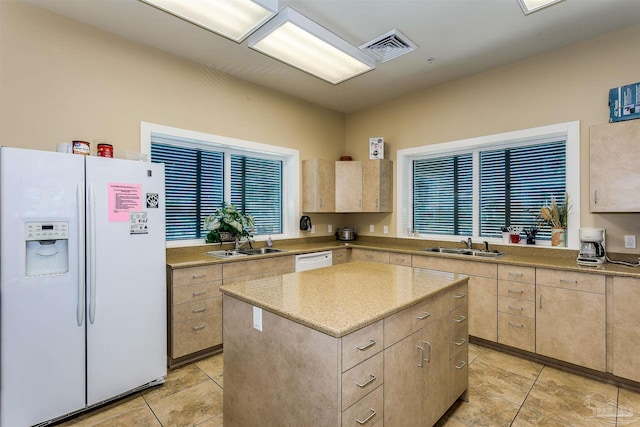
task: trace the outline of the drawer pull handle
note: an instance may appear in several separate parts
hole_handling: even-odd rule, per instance
[[[522,294],[525,292],[522,290],[518,290],[510,289],[509,287],[508,292],[509,293],[518,294]]]
[[[424,367],[424,359],[425,361],[424,354],[424,348],[420,346],[417,346],[417,347],[420,351],[420,356],[419,363],[416,365],[421,368]]]
[[[454,319],[455,322],[460,323],[466,320],[466,317],[463,315],[461,315],[458,319]]]
[[[376,415],[377,412],[374,409],[370,408],[371,413],[370,414],[367,418],[363,420],[359,420],[358,418],[355,418],[356,422],[361,425],[366,423],[372,418]]]
[[[455,342],[454,344],[457,346],[461,346],[466,343],[466,339],[465,338],[461,338],[461,339]]]
[[[460,293],[456,295],[455,294],[454,298],[459,299],[464,298],[466,295],[466,293]]]
[[[424,341],[424,343],[428,348],[428,355],[424,360],[424,362],[430,362],[431,356],[431,345],[429,341]]]
[[[524,309],[523,307],[515,307],[517,306],[508,305],[508,308],[512,310],[521,311],[525,310]]]
[[[361,351],[363,351],[373,346],[377,343],[376,340],[371,339],[368,344],[361,346],[356,346],[357,349]]]
[[[578,283],[578,281],[576,280],[560,279],[560,283],[570,284],[574,284],[574,285]]]
[[[201,330],[205,328],[206,326],[206,324],[201,324],[196,326],[195,325],[192,329],[195,331],[197,330]]]
[[[520,323],[516,323],[509,321],[509,325],[513,327],[519,328],[523,328],[524,326],[524,324]]]
[[[431,316],[432,315],[428,312],[424,312],[424,314],[419,316],[417,316],[415,317],[419,320],[422,320],[427,318]]]
[[[192,275],[192,279],[200,279],[206,277],[206,274],[201,274],[197,275]]]
[[[201,313],[205,311],[206,311],[206,307],[200,307],[202,308],[197,308],[192,310],[192,313]]]
[[[455,366],[456,369],[462,369],[466,364],[466,362],[464,361],[460,361],[460,364]]]
[[[361,388],[363,388],[367,386],[378,378],[375,375],[371,374],[370,374],[370,378],[365,382],[361,384],[362,383],[356,383],[357,386]]]
[[[517,277],[519,277],[520,278],[524,276],[524,275],[525,274],[521,273],[508,272],[508,276]]]
[[[194,297],[200,296],[205,294],[207,292],[205,291],[196,291],[198,292],[193,292],[192,295]]]

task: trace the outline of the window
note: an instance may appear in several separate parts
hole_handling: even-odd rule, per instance
[[[295,237],[295,227],[289,226],[298,215],[297,210],[286,210],[285,206],[298,206],[299,181],[290,178],[299,174],[299,151],[161,126],[142,123],[143,146],[147,143],[152,162],[165,162],[166,226],[167,240],[179,244],[191,241],[201,244],[207,233],[203,228],[204,218],[212,213],[225,202],[234,204],[243,212],[255,216],[256,236]]]
[[[519,226],[528,227],[536,225],[540,207],[549,203],[552,196],[562,203],[566,193],[570,194],[572,209],[568,226],[569,246],[574,248],[579,224],[579,158],[579,123],[568,123],[491,136],[420,147],[398,151],[398,164],[399,182],[405,184],[399,186],[399,230],[407,230],[408,235],[445,240],[461,240],[460,236],[490,241],[501,237],[501,226]],[[550,241],[550,228],[544,227],[535,238],[539,242]]]

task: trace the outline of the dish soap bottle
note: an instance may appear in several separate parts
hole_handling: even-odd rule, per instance
[[[272,239],[271,240],[271,236],[269,236],[267,241],[266,243],[268,247],[272,247],[274,243]]]

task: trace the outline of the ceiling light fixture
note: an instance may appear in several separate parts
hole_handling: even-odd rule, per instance
[[[241,42],[250,34],[276,14],[278,10],[278,0],[233,0],[229,1],[211,0],[140,0],[171,14],[228,38],[237,42]]]
[[[249,47],[329,82],[333,84],[337,84],[371,70],[375,68],[375,60],[358,49],[321,26],[292,9],[288,7],[281,12],[255,32],[248,40]]]
[[[564,0],[518,0],[519,3],[525,15],[535,12],[546,7],[547,7]]]

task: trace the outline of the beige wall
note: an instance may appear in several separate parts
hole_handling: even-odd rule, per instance
[[[385,140],[385,156],[395,161],[395,150],[576,120],[580,121],[581,143],[581,206],[579,206],[582,225],[604,227],[607,231],[607,249],[619,252],[639,252],[623,248],[623,234],[640,235],[640,214],[590,214],[589,209],[589,126],[608,122],[608,89],[638,81],[640,65],[640,24],[618,32],[433,88],[421,91],[348,115],[346,127],[346,153],[358,160],[368,158],[368,137],[383,136]],[[395,235],[396,215],[362,215],[353,221],[363,235],[368,233],[370,223],[376,226],[375,235],[382,235],[382,225],[390,225],[390,235]]]
[[[0,144],[8,146],[55,151],[57,143],[77,139],[91,142],[95,139],[105,139],[113,144],[115,150],[140,151],[140,122],[144,121],[246,140],[300,149],[300,159],[317,157],[338,158],[344,150],[344,115],[231,77],[221,72],[139,45],[30,5],[12,0],[0,0]],[[324,215],[319,222],[336,223],[333,215]],[[328,228],[317,223],[319,232]]]

